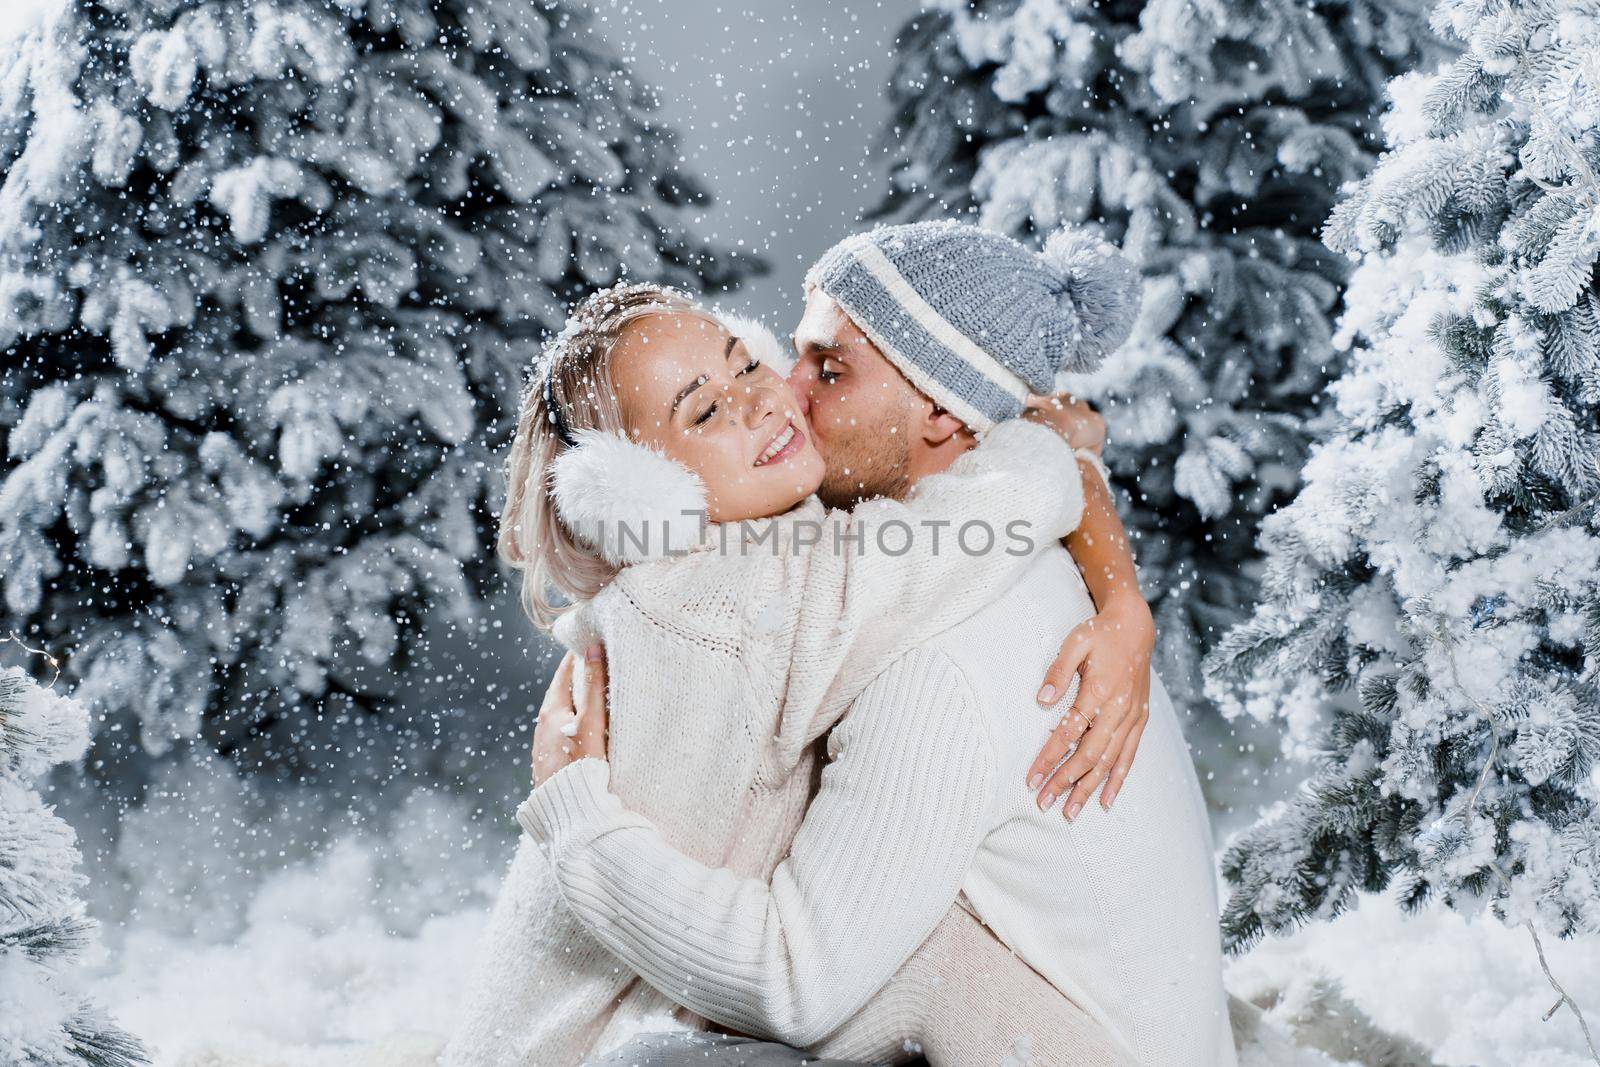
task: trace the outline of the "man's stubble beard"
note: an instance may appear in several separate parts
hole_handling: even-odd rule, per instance
[[[912,405],[902,402],[871,430],[858,425],[830,436],[824,453],[825,473],[816,495],[828,508],[849,509],[866,500],[877,498],[903,499],[911,488],[909,427],[911,422]]]

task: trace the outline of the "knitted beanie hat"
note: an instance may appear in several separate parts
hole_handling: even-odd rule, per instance
[[[1117,249],[1085,230],[1069,227],[1058,230],[1039,253],[1008,237],[954,220],[884,226],[849,237],[828,250],[808,272],[805,284],[829,295],[880,350],[927,397],[978,432],[1020,413],[1027,395],[1054,392],[1058,374],[1092,370],[1129,335],[1139,306],[1143,280]]]

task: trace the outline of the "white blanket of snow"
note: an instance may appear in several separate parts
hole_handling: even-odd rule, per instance
[[[1246,999],[1261,989],[1282,988],[1292,993],[1320,974],[1338,979],[1347,995],[1383,1029],[1421,1041],[1440,1064],[1521,1067],[1593,1067],[1575,1018],[1564,1009],[1546,1023],[1541,1018],[1557,998],[1540,971],[1536,954],[1525,930],[1506,927],[1490,917],[1471,920],[1438,907],[1410,917],[1388,899],[1369,898],[1356,910],[1335,921],[1306,928],[1291,938],[1267,942],[1229,966],[1228,986]],[[1545,939],[1545,950],[1553,972],[1586,1012],[1592,1030],[1600,1019],[1600,956],[1589,943]]]
[[[148,879],[137,918],[126,929],[98,993],[123,1023],[154,1046],[160,1067],[222,1067],[226,1064],[302,1067],[420,1064],[453,1022],[499,873],[483,855],[510,854],[511,836],[471,855],[460,851],[460,842],[481,837],[452,802],[424,798],[393,837],[348,836],[326,852],[227,891],[245,896],[238,933],[219,944],[174,927],[174,915],[196,915],[193,926],[216,928],[208,903],[196,898],[194,882],[131,869],[133,880]],[[1338,978],[1347,994],[1383,1028],[1421,1040],[1445,1064],[1577,1067],[1587,1062],[1577,1024],[1566,1011],[1545,1023],[1540,1018],[1553,1001],[1525,932],[1435,909],[1410,919],[1385,900],[1371,899],[1352,915],[1264,946],[1230,966],[1229,985],[1244,998],[1269,989],[1287,990],[1289,999],[1320,973]],[[1576,943],[1547,944],[1555,972],[1593,1016],[1600,1016],[1600,955]],[[1243,1049],[1242,1067],[1286,1067],[1282,1055]],[[428,915],[428,900],[462,901]],[[154,885],[171,886],[172,900],[154,899]],[[165,824],[175,831],[189,822],[167,815]],[[210,852],[202,865],[226,862],[225,855]],[[1309,1054],[1299,1061],[1308,1066],[1331,1062]]]
[[[272,876],[250,907],[247,930],[232,943],[214,944],[152,930],[132,930],[101,995],[120,1020],[155,1047],[157,1065],[207,1063],[198,1053],[224,1050],[242,1054],[223,1062],[299,1065],[358,1063],[365,1045],[403,1033],[447,1034],[488,911],[479,905],[427,920],[413,936],[391,932],[369,903],[373,857],[369,848],[340,846],[324,860]]]

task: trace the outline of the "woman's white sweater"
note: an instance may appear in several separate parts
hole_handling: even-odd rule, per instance
[[[849,512],[827,510],[813,498],[780,517],[707,529],[701,543],[681,557],[630,565],[557,631],[570,648],[596,637],[606,645],[610,688],[610,788],[627,808],[648,818],[673,848],[704,864],[765,881],[788,850],[817,782],[819,739],[877,674],[907,650],[969,616],[1007,588],[1037,554],[1077,527],[1083,504],[1081,475],[1073,451],[1052,429],[1015,419],[996,427],[945,472],[921,480],[904,502],[874,499]],[[545,858],[524,840],[502,889],[462,1026],[440,1061],[447,1067],[511,1064],[562,1067],[671,1020],[700,1024],[615,959],[567,910]]]

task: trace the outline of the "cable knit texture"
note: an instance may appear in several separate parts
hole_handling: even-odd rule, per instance
[[[1038,708],[1032,696],[1063,635],[1094,611],[1081,576],[1065,551],[1051,548],[993,604],[900,658],[866,689],[827,743],[832,758],[790,852],[768,880],[706,864],[674,848],[652,822],[606,791],[608,766],[598,759],[575,762],[533,793],[518,813],[529,835],[547,846],[570,907],[616,955],[680,1003],[728,1027],[847,1058],[894,1059],[910,1025],[934,1064],[1000,1064],[1016,1041],[1048,1027],[1025,1019],[1004,1022],[976,988],[968,999],[920,984],[905,962],[961,895],[994,933],[1056,988],[1126,1060],[1153,1067],[1231,1067],[1235,1058],[1222,984],[1212,846],[1203,799],[1171,700],[1153,675],[1150,716],[1137,759],[1112,812],[1090,803],[1073,823],[1037,808],[1024,782],[1031,759],[1075,694],[1075,684],[1055,709]],[[941,1011],[925,1011],[927,999],[943,994]]]
[[[1085,227],[1063,227],[1037,252],[1010,237],[957,220],[931,220],[876,228],[851,235],[825,252],[807,273],[806,284],[828,294],[917,389],[973,428],[981,430],[1019,413],[1029,393],[1052,393],[1062,373],[1091,371],[1129,336],[1141,302],[1142,278],[1121,252]]]
[[[1014,421],[998,425],[945,473],[922,479],[905,502],[870,500],[849,513],[828,511],[812,498],[784,516],[722,528],[736,546],[740,535],[772,539],[744,552],[722,550],[714,536],[683,557],[629,565],[591,601],[562,621],[557,634],[572,648],[598,636],[609,651],[610,787],[628,811],[646,819],[664,844],[695,861],[765,882],[789,847],[816,784],[817,741],[888,662],[981,608],[1028,566],[1030,555],[1005,552],[1007,523],[1025,521],[1036,553],[1075,528],[1082,511],[1082,475],[1072,452],[1054,432],[1032,423]],[[608,953],[563,904],[552,869],[529,842],[518,851],[492,916],[485,957],[467,997],[465,1022],[443,1056],[444,1065],[567,1065],[619,1043],[640,1030],[700,1024]],[[605,789],[584,788],[581,772],[552,777],[547,797],[567,828],[550,833],[561,848],[575,848],[587,841],[582,812],[603,801]],[[955,539],[964,522],[988,522],[1000,535],[996,550],[974,555],[959,550]],[[914,537],[877,535],[895,522],[915,528]],[[925,522],[944,522],[937,545]]]

